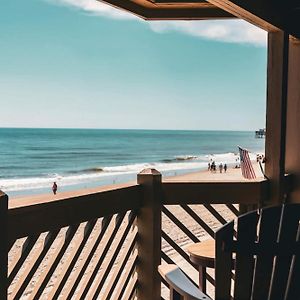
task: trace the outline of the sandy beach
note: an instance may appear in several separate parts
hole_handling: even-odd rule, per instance
[[[190,181],[196,182],[197,181],[248,181],[242,177],[240,169],[229,168],[226,173],[212,172],[206,170],[162,179],[167,182]],[[77,195],[99,191],[99,188],[78,191],[59,193],[55,196],[50,194],[21,197],[10,199],[10,207],[17,207],[32,203],[37,203],[42,201],[47,202],[70,197]],[[175,216],[201,241],[211,238],[213,238],[198,224],[179,206],[166,206],[166,208]],[[187,246],[194,242],[182,231],[163,213],[162,222],[162,229],[174,242],[186,251]],[[163,239],[162,242],[162,248],[165,253],[197,282],[198,278],[197,271],[188,263]],[[191,205],[192,210],[203,219],[210,228],[215,231],[222,226],[221,222],[215,218],[207,208],[203,205]],[[222,217],[226,222],[231,220],[236,217],[225,204],[211,205]],[[9,269],[11,270],[22,248],[23,239],[16,242],[9,254]],[[31,290],[34,290],[34,283],[25,291],[26,296],[21,299],[30,299]],[[258,179],[263,178],[258,164],[254,163],[255,171]],[[34,278],[34,282],[39,281],[39,276],[43,276],[43,272],[39,271]],[[12,291],[17,283],[18,275],[11,285],[9,290]],[[113,185],[100,188],[102,191],[117,187]],[[213,292],[212,285],[208,283],[208,292],[211,296]],[[82,225],[76,234],[80,236],[85,229]],[[43,242],[41,239],[36,245],[37,249],[42,246]],[[51,294],[51,287],[53,284],[53,279],[49,283],[48,289]],[[47,270],[47,260],[50,259],[46,257],[43,268]],[[60,239],[63,239],[65,230],[60,232]],[[41,299],[47,299],[48,297],[46,292]],[[168,293],[164,287],[163,294]],[[68,250],[64,256],[69,256]],[[31,263],[29,258],[25,263]],[[209,273],[213,276],[211,269]],[[25,264],[23,269],[26,269]],[[118,267],[115,264],[114,268]],[[56,249],[51,250],[55,252]]]
[[[179,181],[214,181],[250,181],[247,179],[243,178],[240,168],[228,168],[227,172],[225,174],[224,170],[221,174],[217,168],[217,172],[212,172],[207,170],[190,173],[182,175],[172,176],[173,177],[164,178],[165,181],[170,181],[174,182]],[[254,162],[252,162],[252,163],[256,176],[258,179],[263,178],[263,175],[260,168],[258,163]]]

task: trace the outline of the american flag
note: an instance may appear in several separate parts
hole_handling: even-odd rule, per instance
[[[255,179],[256,177],[251,161],[249,155],[248,151],[245,149],[238,147],[239,148],[240,158],[240,162],[242,174],[244,178],[249,179]]]

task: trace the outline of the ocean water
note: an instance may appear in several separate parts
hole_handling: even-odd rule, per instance
[[[212,159],[219,163],[235,164],[238,145],[247,148],[252,154],[253,159],[257,153],[264,153],[264,139],[255,139],[254,132],[228,131],[200,131],[156,130],[120,130],[74,129],[34,129],[0,128],[0,189],[11,195],[27,194],[51,191],[53,180],[58,183],[59,190],[64,190],[123,182],[135,179],[138,172],[147,167],[155,168],[167,176],[205,169],[209,160]]]

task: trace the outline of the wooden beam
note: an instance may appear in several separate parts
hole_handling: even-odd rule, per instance
[[[292,35],[299,38],[300,34],[299,20],[292,22],[290,20],[290,8],[288,4],[283,1],[254,0],[206,0],[210,3],[234,15],[239,18],[243,19],[269,32],[281,30],[285,31]]]
[[[116,8],[124,10],[130,12],[139,17],[145,20],[196,20],[219,19],[230,19],[236,17],[226,11],[225,11],[207,3],[203,6],[198,4],[199,2],[190,1],[186,3],[184,2],[171,2],[167,0],[169,2],[153,2],[145,0],[123,1],[125,0],[98,0]]]
[[[286,172],[292,174],[292,179],[293,189],[289,196],[289,202],[300,202],[300,133],[300,124],[299,120],[300,112],[300,46],[300,40],[294,39],[290,39],[289,44],[289,58],[288,83],[287,106],[287,124],[286,147],[285,159],[286,167]]]
[[[148,0],[150,1],[157,4],[167,4],[171,5],[184,4],[198,4],[200,3],[207,4],[207,1],[203,0],[152,0],[154,1]]]
[[[286,130],[287,91],[288,75],[288,50],[289,36],[285,33],[281,31],[268,33],[268,57],[267,80],[267,105],[266,128],[266,157],[265,172],[270,181],[270,198],[267,204],[278,204],[284,202],[285,186],[285,152]]]
[[[0,241],[0,292],[0,299],[7,299],[7,292],[8,286],[7,282],[8,270],[8,252],[7,227],[7,223],[8,201],[8,196],[0,190],[0,226],[1,230]]]
[[[137,218],[138,230],[138,249],[139,257],[137,270],[138,276],[138,281],[139,285],[137,298],[141,300],[157,300],[161,299],[161,280],[158,271],[158,267],[161,262],[161,212],[162,204],[161,181],[161,175],[156,169],[147,169],[139,173],[137,180],[142,187],[143,197],[142,205]]]
[[[147,9],[144,20],[145,19],[150,21],[153,20],[206,20],[229,19],[235,18],[236,17],[223,10],[221,10],[215,7],[206,9],[194,7],[172,7],[172,5],[169,5],[169,8],[151,9]]]
[[[114,189],[82,195],[78,195],[74,194],[73,197],[57,199],[53,201],[38,203],[22,207],[11,208],[8,212],[8,232],[9,242],[19,238],[38,233],[59,229],[63,227],[97,218],[131,210],[140,208],[141,194],[140,187],[136,185],[129,186],[117,189]]]
[[[162,187],[163,189],[163,204],[166,205],[201,204],[254,204],[258,205],[266,199],[268,198],[268,183],[265,179],[260,181],[238,182],[164,182]]]

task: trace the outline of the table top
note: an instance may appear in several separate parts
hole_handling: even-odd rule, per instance
[[[206,267],[210,268],[214,268],[215,254],[215,240],[211,239],[208,240],[190,245],[187,249],[190,255],[190,260],[195,264],[198,266]]]

